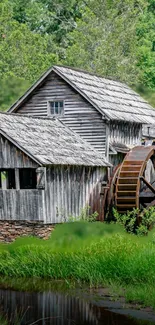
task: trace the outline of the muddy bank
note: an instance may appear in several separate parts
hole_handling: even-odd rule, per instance
[[[137,303],[127,303],[125,302],[125,298],[122,296],[113,295],[109,294],[109,290],[104,288],[99,288],[101,289],[96,289],[88,291],[86,295],[90,299],[92,304],[104,310],[107,310],[113,313],[116,313],[120,315],[128,316],[135,319],[144,321],[148,321],[146,323],[147,325],[149,321],[151,324],[155,324],[155,311],[150,307],[145,307]]]

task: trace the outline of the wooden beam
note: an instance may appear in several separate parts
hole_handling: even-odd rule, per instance
[[[109,149],[110,135],[109,125],[110,124],[106,123],[106,142],[105,155],[107,158],[108,160],[109,158]]]
[[[18,191],[20,188],[20,184],[19,173],[19,169],[17,168],[15,168],[15,186]]]
[[[155,190],[153,186],[142,176],[140,176],[140,180],[142,180],[150,190],[154,193],[155,193]]]

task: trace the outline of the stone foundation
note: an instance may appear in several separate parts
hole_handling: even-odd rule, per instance
[[[43,224],[42,222],[26,221],[10,221],[0,220],[0,242],[11,242],[15,240],[17,238],[21,236],[35,236],[44,239],[48,239],[51,233],[54,229],[54,225],[48,224]]]

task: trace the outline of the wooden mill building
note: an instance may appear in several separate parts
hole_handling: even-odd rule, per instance
[[[0,113],[0,220],[29,220],[42,221],[45,223],[58,223],[68,219],[69,216],[79,216],[81,209],[89,205],[92,212],[98,211],[100,220],[102,217],[103,209],[102,206],[102,198],[100,195],[102,182],[107,176],[107,169],[109,165],[105,158],[89,144],[78,135],[61,122],[54,117],[48,118],[37,118],[16,114]]]
[[[141,143],[142,133],[142,125],[145,124],[155,123],[155,112],[149,104],[129,87],[121,82],[111,80],[96,76],[90,73],[67,67],[59,66],[54,66],[45,73],[9,110],[10,113],[14,113],[27,114],[33,116],[54,118],[52,116],[56,116],[85,140],[104,156],[104,155],[115,165],[122,160],[127,151],[133,146]]]

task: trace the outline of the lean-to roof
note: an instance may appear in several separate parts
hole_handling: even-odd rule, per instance
[[[45,81],[49,74],[53,71],[56,73],[75,89],[95,107],[102,114],[104,118],[111,120],[128,121],[138,123],[146,124],[155,123],[155,111],[144,99],[125,84],[117,81],[115,81],[94,75],[88,72],[79,70],[72,68],[60,66],[55,66],[50,69],[28,90],[9,110],[9,112],[14,112],[33,92],[38,86]]]
[[[124,153],[124,154],[130,151],[130,150],[132,146],[131,147],[127,145],[122,143],[113,141],[114,142],[110,142],[110,149],[114,150],[116,154],[117,153]]]
[[[110,165],[103,156],[90,145],[79,136],[66,126],[57,119],[55,118],[39,118],[29,117],[17,114],[0,113],[0,133],[9,140],[20,149],[41,165],[50,165],[54,164],[59,165],[72,165],[95,166],[108,166]]]

